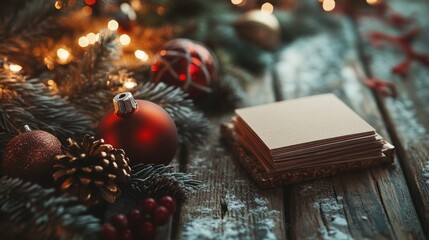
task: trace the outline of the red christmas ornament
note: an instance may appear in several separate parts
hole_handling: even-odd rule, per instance
[[[169,164],[172,160],[175,154],[178,143],[178,139],[177,130],[174,122],[166,111],[159,106],[151,102],[143,100],[135,100],[130,92],[125,92],[117,95],[113,98],[114,110],[111,111],[101,120],[98,131],[98,135],[114,147],[123,149],[129,158],[131,167],[140,163],[149,164]]]
[[[23,132],[12,139],[5,147],[3,155],[3,159],[0,164],[1,166],[1,171],[8,176],[20,178],[24,180],[34,182],[46,187],[52,184],[52,176],[53,166],[55,162],[55,156],[61,153],[61,143],[56,137],[49,133],[44,131],[38,130],[31,131],[29,127],[26,125]]]
[[[212,84],[218,76],[218,64],[215,57],[207,48],[200,44],[190,40],[184,39],[175,39],[166,43],[163,48],[155,57],[155,61],[151,68],[151,78],[153,82],[163,82],[167,84],[181,87],[183,91],[187,92],[192,99],[196,100],[204,98],[207,94],[212,92]]]

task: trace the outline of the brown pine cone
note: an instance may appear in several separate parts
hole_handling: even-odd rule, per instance
[[[53,179],[62,191],[76,196],[85,204],[89,206],[95,205],[103,201],[113,203],[121,194],[120,185],[130,180],[131,169],[129,166],[129,160],[122,149],[115,149],[109,144],[105,144],[103,139],[97,140],[86,134],[81,144],[70,138],[68,140],[68,146],[62,148],[62,155],[56,155],[56,163],[54,167]]]

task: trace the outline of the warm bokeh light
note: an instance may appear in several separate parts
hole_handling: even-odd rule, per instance
[[[53,70],[55,67],[54,61],[50,58],[49,57],[45,57],[44,60],[44,64],[45,62],[46,66],[49,70]]]
[[[130,89],[128,90],[135,88],[133,87],[137,86],[137,83],[133,81],[128,81],[123,84],[123,85],[126,89]]]
[[[274,9],[274,7],[271,3],[268,2],[264,3],[261,7],[261,11],[269,14],[273,13]]]
[[[107,25],[108,29],[112,31],[114,31],[118,29],[119,27],[119,25],[117,21],[112,19],[112,20],[109,21]]]
[[[165,14],[165,7],[161,6],[160,5],[157,9],[157,14],[161,16]]]
[[[366,0],[367,3],[371,5],[374,5],[379,3],[379,0]]]
[[[58,62],[61,64],[65,64],[69,62],[70,62],[71,58],[71,55],[69,51],[63,48],[59,48],[57,51],[57,55],[59,60]]]
[[[96,2],[96,0],[85,0],[85,3],[88,5],[94,5]]]
[[[242,0],[231,0],[231,3],[235,5],[239,5],[244,1]]]
[[[97,37],[96,34],[91,32],[92,33],[88,33],[87,36],[86,36],[89,42],[89,44],[93,44],[97,41]]]
[[[63,5],[63,2],[59,0],[55,2],[55,5],[54,5],[57,10],[61,9]]]
[[[90,16],[92,13],[92,8],[88,6],[84,6],[82,9],[82,14],[85,16]]]
[[[334,0],[324,0],[322,6],[324,11],[332,11],[335,7],[336,4]]]
[[[51,86],[55,84],[55,81],[51,79],[47,81],[47,83],[50,87]]]
[[[87,37],[85,36],[83,36],[79,38],[78,41],[78,45],[81,47],[87,47],[89,45],[89,41]]]
[[[131,38],[126,34],[122,34],[121,36],[120,34],[119,40],[120,44],[126,46],[124,45],[129,45],[131,41]]]
[[[144,62],[146,62],[149,58],[148,54],[145,52],[141,50],[136,50],[134,53],[136,57],[137,58],[143,61]]]
[[[22,66],[21,66],[17,64],[9,64],[8,66],[9,70],[15,73],[16,73],[22,70]]]
[[[131,0],[131,7],[137,11],[142,9],[142,7],[143,7],[141,2],[139,1],[141,0]]]

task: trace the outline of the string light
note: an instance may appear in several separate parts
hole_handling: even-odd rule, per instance
[[[54,7],[58,10],[60,10],[63,6],[63,2],[58,0],[57,2],[56,0]]]
[[[141,50],[136,50],[134,53],[135,57],[139,59],[144,62],[148,61],[149,57],[147,53]]]
[[[132,7],[127,3],[122,3],[120,6],[121,11],[127,15],[129,19],[133,21],[136,20],[137,16],[136,13]]]
[[[22,70],[22,66],[21,66],[17,64],[10,63],[10,64],[4,66],[7,66],[8,69],[13,72],[16,73],[20,72]]]
[[[371,5],[374,5],[379,3],[379,0],[366,0],[367,3]]]
[[[114,31],[116,31],[119,27],[119,25],[117,21],[112,19],[112,20],[109,21],[107,26],[109,30]]]
[[[324,0],[322,6],[323,10],[326,11],[332,11],[335,7],[336,4],[334,0]]]
[[[243,0],[231,0],[231,3],[234,5],[238,5],[242,4]]]
[[[133,9],[139,11],[137,10],[141,10],[143,6],[142,5],[140,1],[141,0],[132,0],[131,3],[131,5]]]
[[[55,67],[55,65],[52,59],[48,57],[45,57],[44,60],[44,64],[45,62],[46,66],[49,70],[53,70]]]
[[[120,34],[119,41],[121,44],[121,45],[125,46],[130,44],[131,40],[131,38],[126,34],[122,34],[121,36]]]
[[[274,7],[271,3],[267,2],[265,3],[261,6],[261,11],[269,14],[273,13]]]
[[[137,83],[133,81],[126,81],[128,82],[124,82],[123,86],[127,89],[130,89],[128,90],[135,88],[133,87],[137,86]]]
[[[165,7],[161,6],[160,5],[157,9],[157,14],[161,16],[165,14]]]
[[[65,64],[69,62],[70,62],[71,58],[71,55],[69,51],[63,48],[59,48],[57,51],[57,55],[59,59],[58,62],[61,64]]]
[[[92,33],[88,33],[87,36],[86,36],[89,42],[90,45],[91,43],[91,45],[95,43],[97,40],[96,34],[91,32]]]
[[[58,90],[58,88],[56,82],[53,80],[51,79],[46,82],[46,83],[49,89],[54,90]]]
[[[89,45],[89,41],[87,37],[85,36],[83,36],[79,38],[78,41],[78,45],[83,48],[88,46]]]
[[[84,6],[82,9],[82,14],[85,16],[90,16],[92,13],[92,8],[88,6]]]
[[[85,0],[85,3],[88,5],[94,5],[96,2],[96,0]]]

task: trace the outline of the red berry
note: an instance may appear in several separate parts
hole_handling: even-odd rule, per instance
[[[132,234],[131,230],[127,229],[126,230],[122,232],[119,236],[119,239],[122,240],[132,240],[134,239],[133,232]]]
[[[151,239],[155,238],[156,234],[156,229],[154,225],[150,222],[143,222],[143,223],[140,229],[140,233],[139,235],[141,239]]]
[[[130,226],[135,226],[139,224],[142,218],[142,214],[140,210],[138,209],[132,209],[128,215],[128,222]]]
[[[144,214],[151,214],[153,210],[157,207],[157,205],[156,201],[152,198],[148,198],[144,200],[143,200],[140,205],[141,209]]]
[[[172,197],[168,196],[163,196],[165,197],[160,198],[158,202],[159,204],[159,205],[163,206],[167,208],[170,214],[173,214],[175,212],[176,208],[176,202]]]
[[[152,215],[152,219],[153,223],[157,226],[161,226],[166,224],[169,220],[170,219],[170,215],[168,210],[166,207],[162,206],[158,206],[153,212]]]
[[[121,232],[123,231],[127,228],[128,222],[127,218],[126,216],[122,214],[119,214],[115,216],[111,219],[111,223]]]
[[[115,227],[109,223],[107,223],[102,226],[101,235],[103,240],[115,240],[116,238],[117,232]]]

